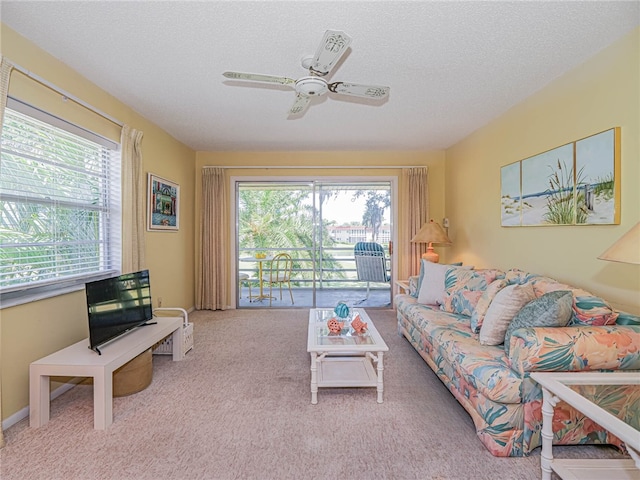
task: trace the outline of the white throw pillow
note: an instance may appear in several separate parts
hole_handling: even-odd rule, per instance
[[[461,268],[449,265],[433,263],[426,260],[422,260],[422,265],[424,273],[418,296],[417,302],[421,304],[436,305],[442,305],[445,293],[445,287],[444,282],[446,273],[449,269],[456,268]]]
[[[504,343],[506,332],[510,323],[523,306],[536,298],[532,283],[510,285],[505,287],[497,293],[491,302],[484,318],[479,334],[479,340],[482,345],[499,345]]]

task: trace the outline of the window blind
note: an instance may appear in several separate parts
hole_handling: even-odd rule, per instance
[[[0,292],[3,302],[23,296],[55,291],[83,284],[87,281],[119,273],[121,261],[121,230],[120,157],[117,144],[42,111],[18,102],[9,102],[6,108],[1,140],[0,175]]]

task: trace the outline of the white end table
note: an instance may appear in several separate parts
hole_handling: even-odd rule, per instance
[[[541,465],[543,480],[551,480],[552,469],[564,480],[588,480],[592,479],[623,480],[640,480],[640,430],[619,418],[568,386],[573,385],[635,385],[637,389],[636,399],[640,392],[640,374],[635,372],[537,372],[531,373],[531,377],[542,386],[543,394],[542,413],[543,417]],[[554,459],[552,453],[554,407],[561,399],[622,440],[625,444],[632,458],[631,460],[619,459]]]

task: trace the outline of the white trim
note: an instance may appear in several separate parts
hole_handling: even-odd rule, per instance
[[[70,100],[115,124],[121,127],[125,124],[124,123],[108,114],[96,108],[72,94],[64,90],[40,76],[12,62],[13,69],[61,95],[66,99]]]
[[[5,431],[19,422],[24,419],[29,417],[30,406],[28,405],[2,421],[2,427],[3,431]],[[50,397],[50,402],[78,385],[78,383],[66,383],[52,391]],[[85,380],[80,378],[77,380]]]

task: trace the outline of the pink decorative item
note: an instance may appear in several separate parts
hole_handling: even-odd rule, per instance
[[[356,332],[360,334],[366,332],[367,328],[367,323],[363,322],[358,314],[357,313],[354,317],[353,321],[351,322],[351,326],[354,330]]]
[[[331,334],[339,334],[342,330],[344,324],[343,322],[339,322],[336,318],[332,318],[328,320],[327,325],[328,329]]]

